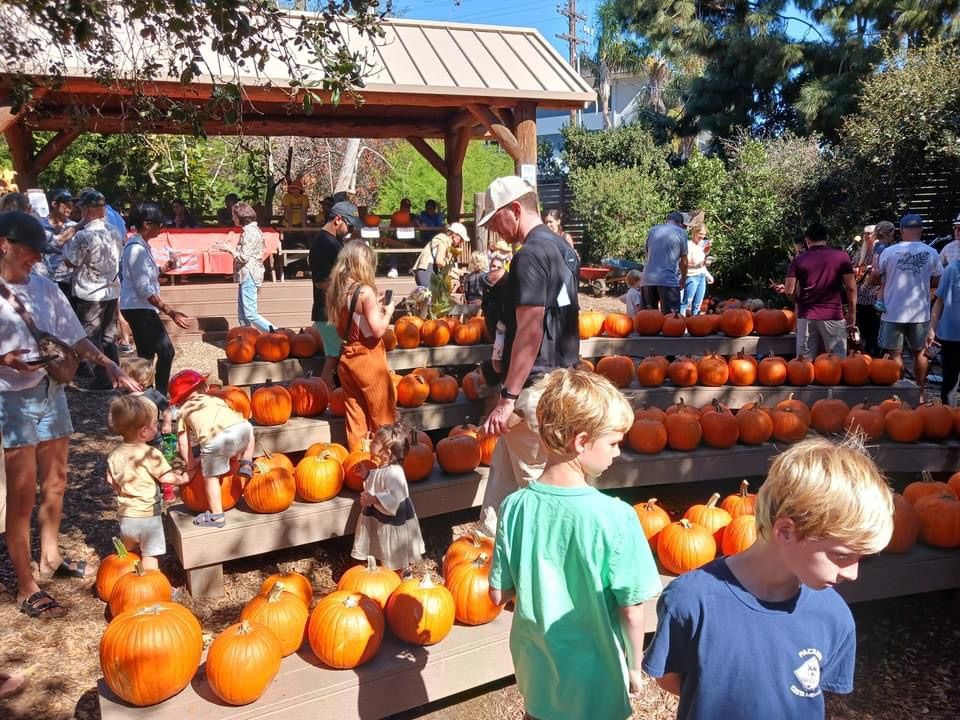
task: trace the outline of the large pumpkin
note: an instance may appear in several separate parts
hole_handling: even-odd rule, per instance
[[[320,455],[305,457],[298,463],[294,475],[298,496],[308,502],[320,502],[328,500],[336,496],[342,490],[344,479],[344,473],[340,462],[330,452],[325,452]]]
[[[279,572],[272,574],[263,582],[259,591],[259,595],[266,596],[270,594],[275,586],[280,585],[289,593],[293,594],[303,601],[304,605],[309,608],[313,597],[313,590],[311,582],[306,576],[294,571],[288,572]]]
[[[842,360],[841,367],[842,382],[846,385],[851,386],[861,386],[869,382],[869,369],[871,362],[866,358],[870,357],[860,353],[853,353]]]
[[[761,385],[770,386],[782,386],[787,379],[788,374],[787,363],[782,357],[775,356],[771,350],[767,357],[763,358],[759,363],[757,376]]]
[[[861,435],[865,441],[873,441],[882,437],[884,430],[884,416],[880,413],[861,405],[851,409],[844,421],[844,431]]]
[[[226,358],[231,362],[237,364],[243,364],[251,362],[256,355],[256,349],[255,340],[250,340],[247,336],[237,335],[226,340],[224,347]]]
[[[309,614],[307,606],[300,597],[289,591],[283,584],[279,583],[274,585],[266,596],[258,594],[245,605],[240,616],[241,620],[265,626],[274,632],[280,644],[281,655],[285,657],[295,652],[302,644]]]
[[[173,589],[168,579],[159,569],[144,569],[140,561],[135,561],[134,566],[134,571],[123,575],[118,578],[111,593],[109,603],[111,616],[115,618],[125,611],[160,602],[172,602]]]
[[[491,558],[494,550],[494,543],[493,539],[476,531],[471,531],[454,541],[448,548],[443,558],[442,567],[443,575],[447,576],[455,565],[464,562],[471,562],[484,553]]]
[[[397,346],[403,349],[411,349],[420,346],[421,336],[420,326],[411,320],[405,318],[401,318],[395,323],[394,330]]]
[[[432,347],[438,347],[447,345],[451,338],[451,332],[449,326],[444,322],[440,320],[428,320],[423,326],[420,331],[421,341],[425,346]]]
[[[695,385],[698,380],[698,370],[696,362],[688,357],[678,357],[667,367],[667,374],[672,384],[678,387],[689,387]]]
[[[261,334],[256,340],[256,356],[258,360],[269,362],[279,362],[287,359],[290,353],[290,337],[284,333],[275,331],[271,327],[271,332]]]
[[[308,358],[316,355],[319,348],[319,344],[314,334],[303,331],[295,335],[290,340],[290,356],[296,358]]]
[[[277,513],[286,510],[292,503],[296,494],[296,483],[293,472],[283,467],[270,467],[258,460],[254,466],[255,471],[253,476],[245,485],[243,491],[243,497],[248,507],[256,513]]]
[[[672,314],[665,317],[662,328],[662,334],[667,337],[679,337],[685,334],[686,328],[686,318],[675,311]]]
[[[923,434],[925,439],[937,442],[947,439],[952,434],[954,425],[954,414],[950,407],[937,403],[929,402],[923,405],[918,406],[916,413],[920,417],[924,427]]]
[[[732,520],[731,514],[717,505],[720,500],[720,493],[713,493],[705,504],[696,504],[687,509],[683,518],[706,528],[712,533],[718,547],[722,538],[723,530]]]
[[[429,383],[420,375],[411,373],[405,376],[398,385],[396,392],[398,405],[411,408],[423,405],[429,397],[430,389]]]
[[[659,335],[664,325],[665,317],[660,311],[653,309],[639,310],[634,317],[634,329],[640,336],[652,336]]]
[[[894,513],[894,527],[891,539],[884,551],[897,554],[909,551],[915,544],[919,535],[919,520],[911,503],[898,493],[893,493]]]
[[[455,616],[455,603],[450,591],[442,585],[436,585],[428,572],[421,581],[415,578],[402,582],[389,598],[386,608],[387,622],[392,632],[401,640],[411,644],[425,646],[432,645],[444,639],[452,628]]]
[[[749,445],[758,445],[769,441],[773,433],[773,422],[769,414],[763,410],[760,402],[742,407],[736,414],[740,442]]]
[[[705,444],[711,447],[723,449],[733,446],[739,438],[739,428],[737,419],[730,410],[720,405],[718,400],[714,399],[713,403],[714,411],[706,412],[701,414],[700,423],[702,431],[702,437]]]
[[[634,375],[634,368],[632,360],[628,357],[620,355],[611,355],[600,358],[596,368],[596,372],[610,380],[613,384],[619,388],[627,388],[632,383]]]
[[[403,468],[407,482],[412,483],[424,480],[431,475],[433,468],[435,456],[432,447],[420,442],[411,445],[403,462]]]
[[[251,410],[250,399],[247,393],[241,388],[234,386],[220,386],[212,385],[208,387],[207,394],[222,398],[230,408],[239,413],[246,419],[250,419],[251,415]]]
[[[755,384],[757,377],[758,367],[758,363],[752,356],[748,355],[742,349],[735,355],[730,357],[728,361],[728,380],[731,385],[738,386],[749,386]]]
[[[814,363],[802,354],[790,360],[787,364],[787,383],[794,386],[807,386],[814,382],[816,375]]]
[[[188,509],[196,513],[201,513],[210,510],[205,484],[200,465],[198,463],[188,483],[179,489],[181,499]],[[232,508],[236,505],[243,493],[244,482],[242,476],[235,474],[239,464],[234,459],[231,463],[231,471],[220,477],[221,506],[224,512]]]
[[[730,337],[742,337],[748,335],[753,331],[754,319],[752,314],[749,310],[741,309],[729,309],[722,312],[720,322],[720,328],[723,333]]]
[[[787,408],[783,410],[775,410],[770,414],[773,422],[773,437],[778,441],[786,443],[797,443],[806,437],[809,427],[804,417],[791,408]]]
[[[329,391],[326,384],[322,379],[313,377],[309,372],[305,377],[294,379],[289,386],[289,393],[291,401],[291,410],[293,415],[304,417],[314,417],[325,413],[329,400]]]
[[[605,314],[593,310],[581,311],[578,316],[579,334],[581,340],[589,339],[597,336],[602,332],[605,319]]]
[[[610,313],[606,315],[603,324],[603,330],[606,335],[613,338],[625,338],[633,331],[634,327],[632,318],[624,313]]]
[[[348,669],[357,667],[371,660],[377,653],[382,642],[384,630],[384,615],[377,603],[362,593],[337,590],[331,593],[319,601],[311,614],[307,630],[308,641],[314,653],[321,662],[334,669]]]
[[[721,508],[729,513],[734,520],[742,515],[755,515],[756,495],[749,492],[749,484],[747,480],[742,480],[738,492],[730,495],[723,499],[720,505]]]
[[[378,566],[375,557],[367,556],[365,564],[356,565],[346,570],[337,584],[337,590],[354,593],[360,593],[374,601],[382,611],[385,607],[387,601],[392,592],[401,584],[401,578],[395,571],[383,566]]]
[[[667,434],[668,445],[671,449],[681,451],[689,451],[694,449],[699,445],[702,435],[700,423],[696,416],[690,413],[678,412],[667,416],[664,424]]]
[[[758,533],[756,519],[753,514],[745,514],[735,518],[724,528],[720,545],[722,554],[727,556],[734,555],[747,549],[755,543]]]
[[[924,424],[921,416],[914,410],[903,403],[900,408],[891,411],[886,414],[884,421],[884,430],[888,437],[897,442],[908,443],[917,442],[923,436]]]
[[[890,359],[889,355],[884,355],[883,358],[874,359],[869,366],[869,379],[872,384],[887,386],[893,385],[900,380],[901,366],[897,361]]]
[[[124,701],[139,707],[157,704],[179,693],[190,683],[199,668],[203,647],[203,641],[200,623],[184,606],[171,602],[158,602],[131,610],[114,617],[104,632],[99,645],[99,657],[104,680],[109,688]]]
[[[755,327],[758,335],[763,336],[778,336],[787,333],[789,328],[789,321],[786,315],[781,310],[775,309],[761,309],[754,314]]]
[[[660,452],[666,447],[668,440],[667,432],[664,422],[654,419],[641,418],[635,420],[627,435],[627,442],[630,448],[636,452],[644,454],[656,454]]]
[[[454,612],[456,620],[467,625],[481,625],[491,622],[502,612],[502,606],[495,605],[490,598],[489,589],[490,556],[483,553],[472,561],[456,564],[444,578],[444,583],[454,599]]]
[[[645,536],[650,545],[651,549],[656,550],[658,536],[661,531],[671,523],[670,517],[666,510],[659,506],[656,498],[652,498],[647,501],[633,506],[637,515]]]
[[[960,500],[950,494],[935,494],[919,499],[913,507],[917,515],[920,527],[920,538],[926,543],[935,547],[948,548],[960,547]]]
[[[710,387],[719,387],[727,383],[729,376],[729,368],[727,363],[722,357],[715,353],[711,352],[704,356],[697,365],[698,382],[702,385]]]
[[[843,401],[834,397],[832,388],[828,390],[827,397],[817,400],[810,409],[810,423],[815,430],[823,435],[840,434],[844,432],[846,419],[850,412],[848,405]]]
[[[252,419],[261,425],[268,426],[282,425],[288,421],[292,413],[292,399],[286,388],[276,384],[268,378],[265,384],[254,391],[251,396],[251,403]]]
[[[686,519],[682,519],[665,527],[659,534],[656,549],[658,558],[665,569],[675,574],[681,574],[703,566],[716,557],[717,547],[713,534],[709,530]]]
[[[135,563],[140,560],[140,556],[128,550],[118,537],[113,537],[112,541],[115,552],[102,559],[97,570],[95,587],[100,600],[108,602],[117,581],[121,576],[133,572]]]
[[[471,435],[464,434],[442,439],[436,444],[436,452],[438,463],[445,472],[453,474],[460,474],[473,471],[479,466],[481,459],[481,452],[479,440]]]

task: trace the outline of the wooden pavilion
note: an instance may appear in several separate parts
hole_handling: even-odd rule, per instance
[[[494,140],[514,159],[517,173],[537,163],[536,108],[575,110],[596,99],[594,92],[535,29],[390,19],[383,21],[384,37],[373,40],[361,37],[344,24],[341,29],[351,48],[365,55],[370,69],[358,103],[349,98],[334,106],[327,94],[306,113],[300,92],[289,85],[285,66],[278,60],[270,62],[258,75],[231,74],[184,86],[175,80],[151,82],[140,91],[161,102],[166,98],[201,104],[209,101],[216,86],[233,81],[242,87],[241,123],[207,122],[202,129],[209,135],[406,138],[446,180],[447,218],[458,219],[463,209],[462,164],[470,139]],[[0,67],[0,129],[7,140],[20,187],[35,187],[38,175],[83,132],[191,134],[193,126],[170,121],[140,121],[123,111],[132,93],[127,83],[101,84],[77,54],[66,51],[65,80],[55,88],[46,87],[43,58],[37,59],[35,68]],[[15,113],[11,108],[10,91],[14,72],[23,71],[38,79],[32,103]],[[160,47],[147,47],[138,32],[129,31],[117,40],[128,58],[165,51]],[[35,147],[32,131],[52,131],[56,134],[41,147]],[[227,67],[228,62],[212,53],[206,60],[210,68]],[[426,141],[430,139],[443,140],[442,156]]]

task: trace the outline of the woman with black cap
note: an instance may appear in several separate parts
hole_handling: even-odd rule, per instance
[[[112,384],[134,391],[140,387],[123,373],[115,363],[89,341],[69,303],[55,283],[30,271],[52,249],[38,220],[25,212],[0,213],[0,432],[5,455],[6,487],[6,545],[19,584],[16,599],[19,610],[31,617],[43,619],[62,617],[67,610],[37,584],[30,563],[30,521],[39,479],[41,500],[38,515],[40,541],[39,572],[40,580],[61,577],[86,578],[95,572],[83,561],[65,559],[57,545],[66,484],[68,445],[73,429],[63,386],[45,370],[51,358],[40,355],[37,334],[49,333],[72,348],[80,358],[103,367]]]

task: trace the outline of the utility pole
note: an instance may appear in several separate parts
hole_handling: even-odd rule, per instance
[[[578,45],[587,45],[587,41],[579,38],[577,34],[578,28],[578,22],[585,22],[587,18],[576,11],[576,0],[567,0],[567,7],[557,6],[557,13],[568,18],[569,24],[567,33],[555,35],[557,38],[568,42],[569,54],[569,62],[579,76],[580,72]],[[578,112],[571,109],[570,116],[570,125],[576,125]]]

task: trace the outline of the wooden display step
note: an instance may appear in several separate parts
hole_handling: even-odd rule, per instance
[[[168,536],[187,575],[189,591],[196,596],[214,596],[222,594],[222,562],[284,548],[302,545],[352,533],[359,510],[356,493],[345,489],[337,498],[321,503],[295,503],[283,513],[263,515],[247,511],[243,503],[227,512],[225,529],[203,528],[192,525],[193,515],[181,504],[168,510]],[[754,447],[738,445],[724,450],[702,447],[690,452],[665,451],[656,455],[642,455],[626,450],[603,475],[591,483],[601,489],[652,486],[765,475],[774,456],[786,447],[769,443]],[[430,479],[410,486],[411,496],[419,516],[426,517],[480,506],[489,471],[484,466],[466,475],[446,475],[436,465]],[[880,468],[887,472],[954,471],[960,464],[960,442],[920,443],[906,445],[884,441],[870,446],[870,452]]]
[[[320,664],[306,643],[298,652],[284,659],[276,678],[260,699],[248,706],[230,707],[215,699],[202,670],[183,692],[163,703],[147,708],[133,708],[117,698],[101,679],[97,686],[102,720],[154,720],[194,718],[209,720],[245,719],[310,720],[319,717],[374,720],[494,682],[514,674],[508,641],[513,613],[506,611],[488,625],[470,627],[457,624],[441,643],[425,648],[400,643],[387,631],[378,655],[371,662],[352,671],[334,671]],[[918,545],[905,554],[870,557],[861,562],[858,580],[837,587],[846,602],[851,603],[960,587],[960,551],[937,549]],[[657,624],[652,601],[645,618],[646,631],[651,633]],[[665,587],[673,578],[660,575]]]
[[[591,359],[618,354],[639,358],[648,356],[651,352],[660,355],[701,355],[712,352],[727,356],[735,354],[742,349],[746,354],[765,355],[772,351],[777,356],[791,356],[795,355],[796,341],[795,333],[781,336],[765,337],[754,335],[738,338],[733,338],[722,335],[713,335],[702,337],[694,337],[686,335],[680,337],[644,336],[631,335],[625,338],[614,338],[600,337],[580,341],[580,357]]]
[[[345,419],[332,416],[329,411],[323,416],[316,418],[293,417],[282,425],[270,426],[254,425],[257,454],[265,451],[287,453],[305,450],[312,444],[318,442],[337,442],[342,444],[346,442]],[[456,400],[450,403],[428,403],[416,408],[398,408],[398,417],[417,429],[428,430],[451,428],[458,425],[469,423],[476,424],[486,412],[486,400],[468,401],[461,391]]]

